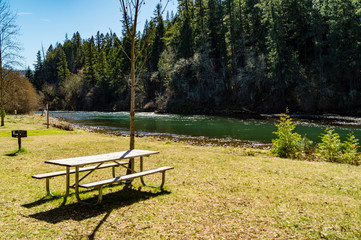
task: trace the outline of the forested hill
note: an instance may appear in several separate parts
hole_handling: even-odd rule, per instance
[[[215,113],[245,110],[253,112],[284,112],[287,106],[292,112],[320,113],[327,112],[350,114],[361,114],[361,4],[359,0],[179,0],[178,12],[174,16],[163,18],[157,9],[138,37],[138,45],[149,39],[149,46],[138,62],[138,70],[146,59],[137,86],[137,107],[141,109],[183,113]],[[34,72],[27,71],[27,75],[46,100],[50,101],[53,109],[118,111],[129,109],[129,92],[128,82],[130,63],[122,49],[129,53],[129,37],[124,29],[122,36],[117,36],[113,33],[98,34],[88,39],[82,39],[79,33],[75,33],[70,39],[66,38],[63,43],[38,52],[37,60]]]

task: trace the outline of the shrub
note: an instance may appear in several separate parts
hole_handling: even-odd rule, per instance
[[[282,158],[297,158],[300,150],[300,144],[301,137],[298,133],[294,133],[293,130],[295,129],[296,125],[293,123],[291,117],[286,114],[282,114],[282,116],[281,116],[278,124],[275,124],[278,129],[277,131],[272,133],[277,135],[278,138],[272,140],[273,146],[273,150],[272,148],[271,153]]]
[[[339,135],[340,134],[334,133],[334,129],[325,128],[325,134],[321,134],[321,141],[318,145],[318,147],[315,151],[320,155],[321,159],[323,159],[330,162],[342,162],[342,156],[341,152],[342,148],[342,144]]]
[[[20,73],[11,70],[7,74],[7,82],[4,95],[2,96],[7,104],[3,107],[8,113],[12,113],[16,110],[18,114],[29,113],[38,109],[38,96],[35,89],[29,80],[21,75]]]
[[[358,141],[353,134],[354,133],[349,133],[348,136],[343,144],[344,149],[342,157],[343,161],[343,162],[352,164],[357,165],[359,165],[360,160],[360,156],[357,150],[359,147]]]
[[[303,152],[304,156],[305,157],[314,155],[313,154],[314,150],[314,146],[313,141],[309,139],[305,136],[303,136],[299,142],[299,146],[301,151]]]

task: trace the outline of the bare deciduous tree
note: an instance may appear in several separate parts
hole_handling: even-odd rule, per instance
[[[1,126],[4,126],[5,110],[5,106],[7,102],[5,98],[5,95],[8,89],[11,85],[12,79],[13,78],[9,77],[11,70],[14,66],[19,65],[19,61],[20,57],[19,52],[21,49],[16,37],[19,33],[19,29],[15,22],[16,18],[16,14],[11,11],[7,0],[0,0],[0,108],[1,122]]]
[[[145,0],[120,0],[120,8],[123,15],[124,23],[127,32],[130,38],[131,47],[131,51],[130,57],[123,48],[123,52],[130,61],[131,65],[131,77],[130,82],[131,92],[130,115],[130,150],[134,149],[135,145],[135,126],[134,122],[135,114],[135,98],[136,76],[136,63],[139,58],[143,52],[149,44],[149,38],[144,41],[143,45],[136,49],[137,28],[137,24],[140,12],[142,7],[146,4]],[[168,2],[167,0],[165,6],[166,6]],[[139,64],[142,66],[145,64]],[[161,0],[159,0],[160,4]],[[155,0],[148,0],[153,1]],[[148,35],[151,36],[152,34]]]

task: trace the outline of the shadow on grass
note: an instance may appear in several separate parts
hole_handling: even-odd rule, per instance
[[[17,152],[13,152],[15,153],[11,153],[5,154],[5,156],[12,157],[17,156]]]
[[[5,155],[5,156],[12,157],[22,154],[26,154],[28,151],[26,149],[22,148],[20,150],[16,150],[10,153],[6,154]]]
[[[50,196],[48,195],[49,196],[44,196],[44,197],[36,201],[31,203],[23,204],[22,206],[26,208],[32,208],[38,206],[39,206],[48,202],[57,201],[59,199],[63,199],[63,196],[59,195]],[[97,191],[96,189],[92,189],[90,190],[86,190],[81,192],[81,193],[85,193]],[[68,198],[75,197],[75,193],[70,193],[68,197]],[[104,189],[106,189],[105,187]]]
[[[109,215],[112,210],[118,208],[134,204],[134,203],[156,197],[161,195],[170,194],[170,192],[166,191],[155,193],[143,191],[126,187],[121,190],[116,192],[103,195],[103,200],[101,204],[96,206],[88,206],[77,203],[66,205],[62,205],[57,208],[53,209],[43,212],[36,213],[28,216],[42,221],[54,224],[64,221],[69,220],[82,221],[82,220],[90,218],[106,213]],[[42,199],[32,203],[22,205],[25,207],[30,207],[34,206],[39,205],[53,199]],[[87,202],[96,202],[97,196],[93,198],[86,199]],[[104,218],[100,223],[100,224],[105,221]]]
[[[38,206],[46,203],[49,202],[58,200],[58,199],[62,197],[44,197],[34,202],[26,204],[21,205],[26,208],[30,208]]]

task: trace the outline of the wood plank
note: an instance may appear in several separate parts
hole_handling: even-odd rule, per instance
[[[54,177],[59,176],[66,175],[66,171],[59,171],[55,172],[46,173],[34,175],[33,174],[32,178],[40,179]],[[128,164],[128,162],[120,162],[114,163],[114,162],[112,163],[104,164],[98,167],[98,169],[102,169],[112,167],[116,167],[116,166]],[[96,168],[96,166],[91,166],[89,167],[80,168],[79,171],[79,172],[90,171]],[[70,175],[71,174],[75,173],[75,169],[71,169],[70,171]]]
[[[153,154],[157,154],[160,152],[156,151],[141,150],[133,149],[135,150],[130,150],[126,151],[110,153],[97,155],[87,156],[72,158],[45,161],[45,163],[53,164],[58,165],[70,167],[81,166],[111,161],[118,160],[134,158],[142,156],[149,156]]]
[[[83,184],[79,184],[79,187],[87,188],[91,188],[98,187],[104,185],[115,183],[123,181],[130,180],[135,178],[144,176],[152,174],[169,170],[173,169],[175,167],[161,167],[159,168],[148,170],[141,172],[130,174],[118,177],[89,183]]]

